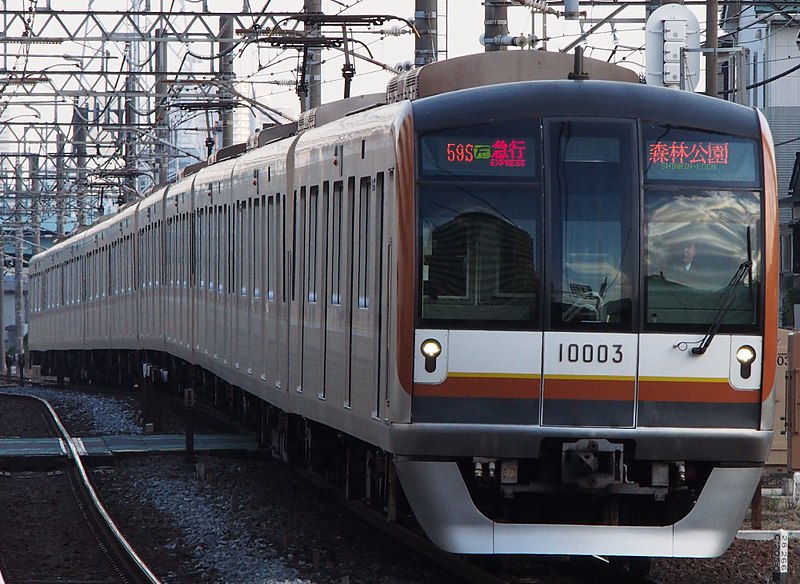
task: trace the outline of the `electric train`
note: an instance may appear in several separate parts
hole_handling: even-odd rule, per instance
[[[640,557],[720,555],[732,541],[757,486],[772,438],[778,307],[777,194],[773,147],[766,121],[756,109],[681,91],[650,87],[602,63],[587,61],[588,76],[551,75],[537,63],[548,56],[532,51],[485,54],[432,64],[393,80],[386,94],[363,96],[305,112],[299,124],[266,129],[246,147],[186,171],[182,177],[31,259],[30,348],[45,374],[104,382],[140,377],[142,360],[169,372],[162,391],[179,392],[191,385],[200,399],[224,407],[253,428],[278,457],[311,467],[395,520],[409,508],[430,539],[443,549],[462,554],[554,554]]]

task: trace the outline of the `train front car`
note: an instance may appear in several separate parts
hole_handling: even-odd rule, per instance
[[[457,553],[700,557],[720,555],[732,541],[757,486],[772,437],[773,393],[777,308],[777,197],[771,137],[757,110],[693,94],[638,85],[588,81],[510,83],[413,101],[414,141],[398,139],[400,157],[414,158],[414,185],[400,190],[401,217],[416,217],[414,229],[401,230],[400,283],[398,348],[408,361],[399,363],[401,382],[412,396],[411,423],[392,426],[395,463],[405,492],[422,526],[437,545]]]

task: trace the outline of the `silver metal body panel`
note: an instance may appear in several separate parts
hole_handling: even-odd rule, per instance
[[[761,468],[717,468],[713,470],[693,510],[685,517],[673,525],[656,527],[642,526],[619,526],[532,524],[500,524],[487,519],[474,506],[456,464],[451,462],[413,461],[396,457],[395,465],[405,493],[426,533],[437,546],[454,553],[477,554],[606,555],[611,556],[680,557],[714,557],[723,553],[735,536],[761,475]]]
[[[60,306],[48,306],[31,314],[30,349],[74,351],[120,349],[163,351],[199,366],[282,409],[326,425],[388,450],[390,422],[410,420],[410,398],[398,382],[395,351],[396,312],[382,306],[396,284],[391,247],[396,235],[396,128],[412,114],[409,104],[401,103],[363,112],[253,150],[237,158],[204,167],[196,173],[156,191],[143,200],[47,250],[33,260],[34,270],[60,265],[59,281],[78,290],[89,280],[84,270],[91,257],[105,259],[97,265],[137,266],[135,286]],[[342,275],[341,297],[352,302],[331,303],[326,271],[331,232],[324,221],[336,182],[342,182],[343,216],[367,220],[372,228],[359,235],[358,224],[341,231],[342,272],[352,269],[360,250],[369,245],[370,297],[362,302],[354,280]],[[190,225],[197,229],[201,217],[213,213],[215,224],[205,224],[206,233],[220,234],[217,240],[202,243],[213,255],[205,258],[206,265],[219,265],[219,277],[189,286],[180,265],[189,246]],[[312,188],[318,188],[319,248],[316,257],[319,289],[314,290],[296,261],[312,262],[304,238],[292,238],[293,221],[310,221]],[[287,272],[275,275],[279,285],[269,293],[263,274],[232,278],[228,258],[241,262],[240,273],[254,264],[265,268],[269,248],[278,250],[268,261],[281,262]],[[131,253],[117,258],[111,250],[127,235],[131,236]],[[267,205],[280,207],[279,225],[265,226]],[[256,224],[264,226],[260,248],[253,247]],[[63,265],[66,257],[80,258],[73,271]],[[293,275],[295,298],[285,302]],[[236,250],[228,248],[231,241],[241,242]],[[180,257],[169,257],[165,244]],[[230,218],[238,212],[235,232]],[[110,279],[98,273],[99,281]]]

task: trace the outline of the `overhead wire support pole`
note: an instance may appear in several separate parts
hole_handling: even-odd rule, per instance
[[[76,222],[79,227],[87,226],[88,222],[88,218],[86,210],[87,170],[87,136],[88,106],[82,105],[75,103],[73,110],[73,140],[76,165],[75,173],[76,177],[77,197],[77,203]]]
[[[717,75],[718,61],[716,50],[718,47],[718,0],[708,0],[706,6],[706,48],[710,49],[710,52],[706,54],[706,94],[713,97],[718,97],[718,79]]]
[[[24,252],[24,226],[22,220],[24,207],[23,202],[24,184],[22,163],[16,162],[14,220],[14,247],[15,251],[14,262],[15,302],[15,335],[18,354],[22,354],[24,350],[24,335],[23,331],[24,319],[23,276]],[[18,361],[20,368],[22,363]]]
[[[322,73],[321,52],[318,47],[305,46],[302,65],[304,83],[301,89],[303,93],[302,99],[301,110],[306,111],[321,105],[321,87]],[[305,36],[313,40],[321,36],[320,24],[309,19],[304,22],[304,28]],[[321,0],[304,0],[304,10],[307,16],[322,14]]]
[[[168,183],[169,169],[169,154],[167,146],[169,130],[168,113],[166,106],[168,87],[165,81],[164,71],[166,70],[167,48],[163,29],[155,30],[155,66],[156,78],[154,99],[155,103],[155,132],[158,139],[155,145],[155,154],[157,166],[158,185],[162,185]]]
[[[417,34],[415,40],[415,58],[414,65],[418,67],[434,62],[438,59],[438,27],[437,0],[416,0],[414,19],[414,28]]]
[[[128,172],[128,176],[123,183],[123,189],[120,198],[123,205],[134,199],[136,195],[136,190],[134,174],[137,169],[137,144],[136,135],[132,129],[138,124],[138,116],[132,95],[134,84],[134,76],[130,71],[125,79],[126,89],[124,101],[124,123],[126,127],[120,128],[120,132],[124,147],[124,158],[125,168]]]
[[[32,233],[31,234],[32,255],[37,253],[42,250],[41,239],[41,194],[40,159],[38,154],[32,154],[28,159],[29,164],[30,182],[30,221]]]
[[[484,3],[485,9],[484,32],[483,41],[485,52],[504,51],[508,48],[494,41],[497,39],[508,36],[508,5],[507,0],[486,0]]]
[[[56,161],[56,201],[55,205],[56,223],[56,232],[59,237],[63,237],[65,234],[66,204],[65,177],[65,156],[66,140],[64,134],[59,130],[57,134]]]
[[[235,46],[233,36],[234,32],[233,21],[230,17],[221,16],[219,27],[219,77],[221,86],[218,91],[220,102],[220,119],[222,127],[222,147],[233,146],[234,138],[234,111],[231,103],[233,96],[231,91],[235,78],[233,67],[234,51]]]

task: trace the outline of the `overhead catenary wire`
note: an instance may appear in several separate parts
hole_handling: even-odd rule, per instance
[[[296,72],[290,69],[285,69],[279,65],[281,58],[287,58],[289,51],[276,48],[266,49],[262,47],[258,49],[261,62],[269,64],[254,73],[246,75],[244,79],[254,84],[261,83],[267,83],[273,86],[275,90],[270,92],[270,97],[266,99],[257,98],[257,101],[270,104],[273,96],[278,97],[291,93],[278,82],[270,82],[265,79],[276,80],[276,74],[285,77],[295,76]],[[595,51],[595,56],[620,63],[633,62],[632,56],[637,48],[630,48],[626,43],[619,43],[610,48],[603,46],[598,42],[587,45],[587,49]],[[365,0],[351,2],[336,0],[329,0],[337,7],[329,6],[340,14],[354,10],[363,5]],[[261,13],[255,12],[248,16],[254,22],[266,22],[267,15],[275,3],[270,1],[264,1]],[[121,89],[120,79],[124,79],[124,75],[114,72],[106,76],[107,87],[112,91]],[[593,37],[599,34],[605,35],[597,39],[606,38],[610,35],[618,34],[625,35],[636,31],[635,27],[629,28],[616,26],[610,32],[598,31]],[[212,61],[220,55],[207,56],[190,46],[193,52],[183,52],[183,59],[196,58],[202,61]],[[176,100],[180,96],[188,93],[187,89],[172,86],[166,98],[174,105]],[[112,112],[115,106],[113,100],[104,101],[98,100],[100,116]],[[382,72],[370,67],[366,67],[356,73],[356,79],[364,79]],[[139,102],[142,107],[133,108],[142,118],[150,116],[154,113],[154,109],[149,107],[145,103]],[[148,50],[135,66],[146,66],[152,62],[154,51]],[[191,119],[194,114],[173,112],[173,125],[181,122],[186,119]],[[576,37],[564,34],[559,35],[548,35],[553,41],[562,43]],[[385,71],[393,71],[394,67],[385,63],[381,63],[376,59],[370,63]],[[332,53],[324,61],[329,64],[335,63],[342,56]],[[149,143],[147,135],[141,132],[136,132],[137,139],[145,143]],[[606,7],[593,3],[585,3],[597,12],[602,10]],[[168,9],[173,9],[181,3],[172,0],[163,4],[168,4]],[[324,82],[328,85],[339,83],[339,79],[332,77]],[[261,58],[267,51],[275,52],[275,56],[269,55],[268,59]],[[369,34],[382,35],[385,31],[370,30]],[[98,157],[94,162],[101,163],[106,165],[110,163]],[[187,3],[200,4],[204,0],[187,0]],[[533,0],[517,2],[523,4],[534,4]],[[140,87],[147,90],[146,84],[141,82]],[[8,92],[15,91],[20,91],[9,86]],[[557,7],[561,3],[546,3]],[[352,52],[358,59],[364,56]],[[209,82],[208,87],[219,86]],[[180,70],[184,70],[184,64],[182,60]],[[700,5],[699,1],[694,3],[688,2],[693,5]],[[644,1],[634,5],[645,5]],[[719,2],[724,5],[726,1]],[[237,83],[243,80],[237,79]],[[203,93],[197,93],[202,97]],[[252,103],[247,106],[253,107]],[[178,38],[174,40],[181,42]],[[277,73],[280,68],[281,72]]]

